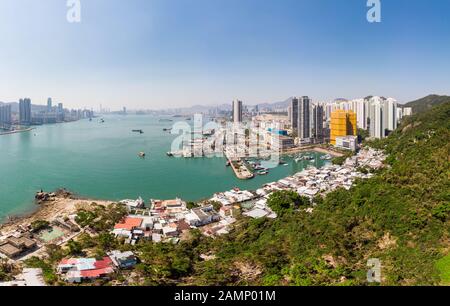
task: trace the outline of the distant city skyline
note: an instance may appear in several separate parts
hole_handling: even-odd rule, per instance
[[[181,108],[196,105],[212,106],[231,103],[236,97],[246,105],[283,101],[291,96],[308,96],[314,101],[329,101],[339,97],[351,99],[372,95],[392,97],[403,103],[431,94],[449,94],[450,74],[450,40],[450,22],[446,16],[450,8],[450,1],[441,1],[430,7],[426,1],[382,1],[382,23],[373,24],[366,21],[366,0],[337,1],[333,0],[268,0],[216,1],[198,0],[194,2],[155,0],[137,0],[131,3],[115,0],[82,1],[82,22],[76,25],[66,21],[66,1],[3,0],[0,4],[0,26],[2,69],[0,77],[0,102],[17,102],[24,97],[29,97],[33,104],[46,105],[48,97],[72,109],[97,108],[101,105],[112,110],[153,109]]]

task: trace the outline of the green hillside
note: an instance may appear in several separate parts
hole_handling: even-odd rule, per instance
[[[450,102],[450,96],[429,95],[425,97],[408,103],[403,106],[410,107],[412,107],[413,111],[414,115],[415,114],[429,110],[433,107],[441,104]]]

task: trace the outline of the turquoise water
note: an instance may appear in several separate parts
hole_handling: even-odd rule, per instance
[[[170,128],[174,122],[161,122],[156,116],[105,116],[105,123],[99,123],[98,118],[91,121],[85,120],[69,123],[39,126],[31,132],[0,136],[0,219],[10,215],[28,212],[35,207],[33,199],[36,191],[41,189],[51,191],[63,187],[81,196],[97,199],[106,199],[117,200],[141,196],[147,201],[151,198],[166,198],[180,197],[186,200],[197,200],[209,197],[215,192],[228,190],[235,187],[255,190],[264,183],[271,182],[302,170],[307,165],[322,166],[323,162],[317,158],[315,164],[307,162],[295,163],[289,158],[285,158],[289,166],[281,166],[271,170],[268,176],[259,176],[252,180],[242,181],[237,179],[230,168],[225,167],[225,158],[204,158],[188,159],[167,157],[165,152],[170,151],[171,143],[176,136],[163,132],[162,128]],[[137,157],[137,153],[144,150],[147,154],[145,160]],[[133,133],[131,129],[143,129],[145,134]]]

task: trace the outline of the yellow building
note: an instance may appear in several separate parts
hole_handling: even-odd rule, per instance
[[[357,126],[356,124],[357,120],[356,113],[352,111],[337,110],[332,112],[331,117],[331,123],[330,140],[331,144],[336,145],[336,137],[341,137],[350,135],[357,136]]]

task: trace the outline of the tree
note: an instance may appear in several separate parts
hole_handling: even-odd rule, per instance
[[[0,281],[8,281],[12,280],[17,271],[16,267],[6,259],[4,258],[0,258]]]
[[[117,245],[117,241],[114,235],[108,232],[104,233],[102,233],[97,237],[98,245],[101,249],[109,251]]]
[[[31,227],[34,232],[37,232],[44,229],[48,228],[50,224],[48,221],[42,220],[36,220],[31,223]]]
[[[310,204],[310,200],[308,198],[301,196],[295,191],[276,191],[270,195],[268,200],[268,204],[271,209],[278,214],[281,214],[288,211],[299,208],[301,206],[306,206]]]
[[[50,244],[45,247],[46,254],[47,252],[48,259],[50,262],[55,263],[59,261],[64,258],[64,252],[61,248],[60,246],[54,244]]]
[[[188,204],[186,205],[187,209],[191,209],[199,207],[200,206],[196,203],[191,201],[186,203]]]
[[[80,255],[84,255],[81,243],[78,242],[72,239],[67,242],[68,254],[69,255],[75,256]]]

